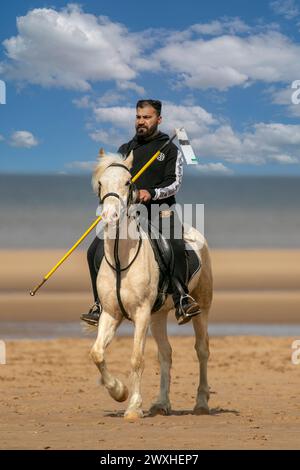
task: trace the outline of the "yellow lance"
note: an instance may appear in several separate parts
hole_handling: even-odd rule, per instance
[[[93,229],[95,228],[102,218],[101,214],[77,241],[63,257],[59,261],[44,277],[41,283],[37,285],[34,289],[30,291],[30,296],[34,296],[35,294],[45,283],[63,263],[73,252],[80,244]],[[156,159],[164,148],[173,141],[177,134],[175,133],[171,138],[166,141],[163,145],[146,163],[138,172],[138,173],[131,178],[131,182],[135,182],[140,176]]]

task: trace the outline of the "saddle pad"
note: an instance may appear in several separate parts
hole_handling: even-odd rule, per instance
[[[200,269],[201,267],[201,263],[199,258],[194,250],[195,249],[186,249],[186,252],[188,264],[188,283]],[[189,244],[186,241],[185,245],[190,247],[191,248]]]

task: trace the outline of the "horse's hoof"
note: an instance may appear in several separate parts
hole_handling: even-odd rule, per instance
[[[113,399],[119,402],[123,402],[123,401],[127,400],[129,394],[128,390],[129,389],[118,380],[116,383],[116,387],[110,390],[109,391],[108,389],[109,393]]]
[[[122,394],[116,398],[116,401],[121,402],[126,401],[128,397],[129,393],[128,388],[125,386]]]
[[[129,422],[135,422],[139,420],[139,419],[143,417],[143,412],[133,411],[128,411],[130,412],[126,412],[124,416],[124,419]]]
[[[171,411],[171,409],[170,405],[165,405],[157,403],[152,405],[149,411],[150,416],[162,415],[165,416],[169,415]]]
[[[209,407],[201,406],[199,407],[195,407],[193,411],[193,414],[196,415],[208,415],[210,414]]]

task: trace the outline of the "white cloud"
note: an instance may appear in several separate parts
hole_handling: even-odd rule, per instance
[[[96,162],[96,158],[95,161],[74,161],[66,164],[65,167],[69,169],[84,171],[93,171]]]
[[[112,22],[109,18],[86,13],[77,5],[71,4],[59,11],[52,8],[37,8],[30,11],[24,16],[17,18],[18,35],[2,42],[8,59],[0,64],[0,73],[23,84],[27,82],[49,87],[54,86],[86,91],[90,89],[93,82],[109,80],[114,80],[118,89],[122,91],[131,90],[140,95],[145,93],[144,87],[135,82],[141,71],[176,73],[178,83],[189,88],[225,90],[233,86],[246,86],[255,81],[263,81],[269,83],[286,82],[300,76],[300,46],[275,30],[276,26],[259,24],[255,27],[250,27],[239,18],[223,18],[207,23],[200,23],[192,25],[183,31],[175,31],[159,28],[152,28],[135,33],[131,32],[122,24]]]
[[[142,95],[145,94],[145,90],[144,87],[140,86],[133,82],[127,81],[119,81],[121,80],[117,81],[117,87],[121,90],[134,90],[138,95]]]
[[[103,123],[107,123],[111,124],[115,127],[124,129],[128,130],[133,128],[134,124],[135,116],[135,107],[129,107],[115,106],[113,107],[98,107],[94,108],[94,114],[97,122]]]
[[[89,134],[93,141],[104,143],[109,143],[110,141],[109,131],[101,130],[102,129],[89,133],[91,134]]]
[[[17,18],[18,35],[3,42],[8,60],[0,65],[0,71],[8,77],[23,82],[28,82],[45,86],[59,86],[72,89],[85,90],[90,89],[90,82],[102,80],[120,80],[125,83],[135,78],[137,74],[132,64],[137,68],[150,67],[149,60],[141,58],[141,41],[124,26],[118,23],[114,23],[104,16],[97,17],[91,14],[84,13],[79,6],[72,4],[59,11],[49,8],[40,8],[31,10],[24,16]],[[132,85],[134,89],[139,90],[138,85]]]
[[[161,129],[169,132],[173,132],[175,128],[182,127],[183,123],[187,131],[193,134],[202,133],[209,128],[208,127],[217,122],[210,113],[209,113],[200,106],[190,106],[176,105],[167,102],[163,104],[162,116],[163,120]],[[97,122],[108,123],[112,125],[132,132],[134,129],[135,111],[135,107],[126,107],[117,106],[113,107],[99,107],[94,109],[94,112]]]
[[[174,41],[154,52],[153,57],[160,62],[169,72],[177,73],[177,79],[182,86],[201,89],[214,88],[225,90],[233,86],[244,86],[255,81],[261,81],[269,83],[284,82],[290,82],[296,77],[300,76],[300,63],[298,59],[300,54],[300,45],[294,43],[282,34],[276,31],[268,31],[264,33],[242,37],[235,35],[225,35],[206,40],[202,38]]]
[[[231,34],[248,32],[252,29],[248,25],[239,18],[223,18],[225,19],[212,21],[209,23],[201,23],[192,25],[189,29],[189,31],[205,35],[209,35],[216,36],[225,33]]]
[[[89,134],[92,139],[96,141],[115,146],[123,139],[129,140],[128,136],[135,134],[134,124],[136,111],[134,107],[127,107],[115,106],[113,107],[94,107],[94,114],[97,122],[101,124],[109,124],[111,129],[95,129]],[[189,135],[198,135],[208,131],[209,127],[217,123],[211,114],[199,106],[190,106],[176,105],[167,102],[163,104],[162,116],[163,120],[160,130],[173,134],[175,128],[182,127],[183,124]]]
[[[16,147],[31,148],[37,146],[39,143],[37,139],[35,138],[31,132],[26,131],[22,130],[24,131],[15,131],[11,136],[10,141],[10,145]]]
[[[220,162],[216,162],[218,163],[198,164],[196,168],[200,173],[209,174],[225,174],[229,175],[235,173],[230,169]]]
[[[100,106],[106,106],[118,104],[123,101],[125,100],[125,98],[124,94],[122,94],[113,90],[109,90],[102,95],[102,96],[97,99],[96,104]]]
[[[191,88],[215,88],[219,90],[225,90],[233,86],[246,86],[254,81],[275,82],[284,82],[300,75],[300,64],[299,60],[300,46],[275,30],[277,25],[264,25],[259,23],[254,27],[250,27],[239,18],[223,18],[207,23],[200,23],[192,25],[183,31],[176,31],[159,28],[152,28],[134,33],[122,24],[112,22],[109,18],[86,13],[77,5],[71,4],[59,11],[52,8],[37,8],[30,11],[24,16],[17,18],[18,35],[3,41],[7,59],[0,63],[0,73],[23,84],[28,82],[48,87],[54,86],[86,91],[90,89],[93,82],[109,80],[114,80],[119,91],[131,90],[140,95],[145,94],[145,89],[135,81],[141,71],[176,73],[179,84]],[[211,38],[205,39],[205,36],[216,36]]]
[[[152,45],[157,47],[163,44],[181,43],[185,41],[194,39],[198,36],[210,36],[233,35],[238,35],[264,33],[267,31],[276,31],[280,29],[279,25],[276,23],[265,23],[259,19],[256,22],[254,26],[250,26],[238,17],[225,17],[227,16],[214,20],[209,23],[199,23],[193,24],[184,30],[180,31],[169,30],[160,28],[144,31],[144,36],[148,41],[152,42]]]
[[[161,130],[173,134],[175,128],[184,126],[190,139],[195,152],[201,159],[217,159],[231,163],[260,165],[270,162],[281,164],[299,163],[298,151],[300,143],[300,125],[287,125],[279,123],[257,123],[248,130],[241,133],[235,132],[230,125],[223,123],[200,106],[182,106],[167,102],[163,104]],[[118,147],[124,141],[128,141],[134,133],[134,127],[135,109],[131,107],[122,107],[101,107],[94,109],[96,120],[104,126],[100,129],[93,130],[90,135],[93,140]],[[109,130],[104,127],[108,124]]]
[[[119,104],[126,99],[125,95],[118,92],[114,90],[108,90],[102,95],[98,97],[90,95],[85,95],[80,98],[73,99],[72,101],[74,105],[78,108],[82,109],[86,108],[86,109],[90,108],[92,109],[104,106],[104,107],[112,105]]]
[[[270,162],[274,162],[282,164],[300,163],[298,155],[300,142],[300,125],[286,125],[279,123],[265,124],[267,123],[256,123],[249,131],[239,134],[234,132],[229,125],[221,126],[214,131],[196,138],[191,141],[197,154],[206,158],[219,158],[227,162],[242,164],[250,164],[261,165]]]
[[[279,145],[284,145],[294,147],[300,146],[300,125],[287,125],[279,123],[275,123],[267,124],[263,123],[259,123],[254,126],[255,131],[255,135],[259,137],[262,143],[263,142],[271,148],[274,148]]]
[[[112,89],[106,91],[103,95],[99,96],[91,95],[85,95],[80,98],[73,99],[72,101],[75,106],[80,109],[97,109],[97,107],[106,107],[114,105],[118,105],[122,102],[127,101],[126,95],[115,90],[116,89]],[[134,83],[133,86],[134,88]]]
[[[300,12],[299,9],[294,0],[275,0],[270,3],[270,5],[272,9],[276,14],[284,16],[287,19],[292,19],[298,16]]]
[[[102,129],[98,129],[89,133],[89,136],[95,141],[104,144],[106,144],[115,148],[120,146],[121,139],[122,140],[128,140],[128,136],[125,132],[121,132],[115,128],[111,128],[107,130]]]
[[[292,164],[299,163],[299,161],[296,157],[292,157],[288,155],[274,155],[273,158],[273,160],[277,161],[280,163],[288,164]]]
[[[83,97],[74,99],[72,101],[75,106],[80,109],[89,108],[93,106],[91,101],[91,97],[88,95],[84,95]]]
[[[196,135],[204,132],[212,125],[217,123],[217,120],[208,112],[200,106],[194,106],[176,105],[168,102],[163,104],[163,108],[162,115],[163,117],[162,128],[169,132],[173,132],[175,128],[179,128],[184,126],[187,131],[190,135]]]
[[[94,161],[76,161],[70,162],[65,164],[65,168],[69,169],[70,170],[77,170],[80,172],[92,172],[94,169],[97,162],[96,161],[96,156]],[[112,154],[109,152],[105,152],[106,155],[116,155],[114,154],[116,153]]]
[[[292,103],[292,97],[295,93],[297,100],[300,98],[299,88],[294,90],[290,86],[282,89],[278,89],[274,87],[270,88],[265,92],[271,96],[271,103],[278,105],[285,106],[288,115],[294,117],[300,117],[300,103]]]
[[[96,122],[103,127],[96,127],[89,132],[90,137],[95,141],[110,146],[116,151],[122,143],[128,141],[135,133],[135,129],[134,125],[136,112],[135,107],[117,106],[110,107],[96,107],[93,109]],[[183,123],[190,136],[202,134],[208,131],[210,126],[217,122],[212,115],[199,106],[191,106],[175,105],[171,103],[163,103],[163,109],[162,114],[163,118],[163,122],[160,128],[163,132],[168,132],[171,136],[174,132],[174,129],[181,127]],[[107,124],[110,127],[107,129]]]
[[[238,136],[237,136],[229,125],[224,125],[219,127],[214,131],[207,132],[197,137],[192,138],[191,142],[197,155],[207,158],[220,158],[226,161],[235,163],[237,162],[242,163],[242,144]]]
[[[267,89],[267,93],[270,93],[272,99],[272,103],[280,105],[287,105],[292,103],[292,99],[291,101],[293,90],[289,87],[282,89],[277,89],[273,87],[268,90]]]

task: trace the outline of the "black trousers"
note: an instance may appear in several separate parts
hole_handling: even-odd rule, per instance
[[[173,277],[177,279],[185,293],[188,293],[188,289],[186,285],[187,271],[187,261],[183,236],[183,228],[176,212],[173,213],[171,220],[167,217],[159,217],[159,219],[151,222],[160,229],[158,230],[165,235],[170,241],[174,254],[174,268]],[[88,250],[87,257],[92,284],[94,298],[97,302],[98,296],[96,282],[98,272],[95,266],[99,266],[104,255],[104,239],[96,237],[93,241]],[[177,306],[180,300],[181,294],[174,282],[173,285],[173,297],[174,305]]]

